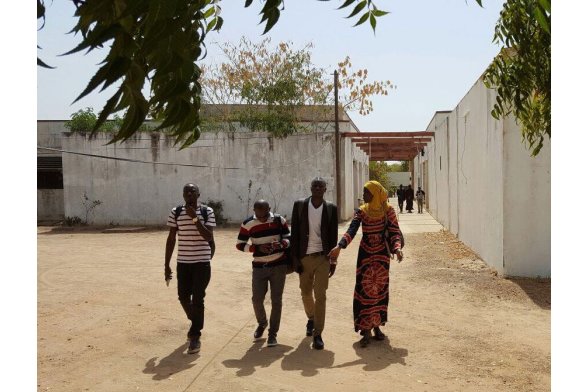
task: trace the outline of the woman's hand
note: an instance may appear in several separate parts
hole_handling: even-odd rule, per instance
[[[339,255],[341,248],[337,245],[329,252],[327,256],[330,259],[328,260],[334,259],[336,260],[339,256]]]
[[[399,264],[403,259],[403,253],[401,249],[397,249],[395,253],[397,257]]]

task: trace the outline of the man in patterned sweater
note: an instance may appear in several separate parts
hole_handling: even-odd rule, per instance
[[[216,226],[214,213],[211,207],[204,207],[197,202],[200,195],[199,188],[190,182],[183,187],[183,197],[186,205],[173,208],[166,222],[170,229],[166,244],[165,261],[165,281],[171,280],[172,274],[170,263],[176,241],[176,234],[179,240],[177,263],[178,297],[187,317],[192,322],[188,335],[189,342],[188,354],[197,353],[201,347],[200,338],[204,320],[204,303],[205,291],[209,283],[211,275],[210,263],[211,257],[211,248],[210,244],[213,240],[213,227]],[[207,213],[202,213],[203,208],[207,208]]]
[[[254,338],[259,340],[268,324],[264,304],[264,299],[270,283],[272,308],[269,323],[267,346],[271,347],[277,345],[277,334],[280,324],[282,305],[282,298],[287,272],[287,259],[284,249],[289,247],[290,232],[285,218],[271,212],[269,204],[266,200],[259,200],[254,203],[254,215],[246,219],[241,226],[236,246],[238,250],[253,253],[252,272],[252,302],[258,326],[254,333]]]

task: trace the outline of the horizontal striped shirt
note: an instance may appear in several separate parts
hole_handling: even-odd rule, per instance
[[[176,221],[174,213],[177,207],[172,209],[167,221],[167,226],[172,227],[177,229],[178,241],[178,247],[177,262],[186,263],[209,262],[211,259],[211,249],[209,243],[201,235],[192,219],[186,212],[185,206],[181,206],[182,210]],[[196,207],[197,218],[207,226],[215,227],[216,225],[214,212],[211,207],[207,207],[208,216],[205,222],[201,212],[201,204]]]
[[[285,257],[283,249],[290,247],[290,231],[285,218],[281,216],[279,220],[275,219],[276,216],[271,212],[266,222],[262,222],[254,215],[245,220],[241,226],[236,246],[240,251],[253,253],[254,263],[266,263],[278,261]],[[269,254],[262,253],[259,249],[259,245],[266,244],[270,244],[275,241],[279,242],[279,249],[275,249]],[[248,244],[249,240],[251,240],[251,244]]]

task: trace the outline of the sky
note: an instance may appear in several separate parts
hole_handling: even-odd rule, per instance
[[[371,80],[390,80],[396,87],[386,96],[373,97],[374,111],[366,117],[354,112],[348,113],[360,131],[415,131],[424,130],[436,110],[452,110],[480,76],[500,49],[492,42],[494,29],[503,1],[485,0],[483,9],[473,0],[447,0],[375,1],[379,8],[391,13],[379,19],[375,35],[367,22],[354,28],[357,17],[346,19],[351,10],[336,10],[341,1],[289,0],[281,14],[280,20],[268,34],[274,44],[283,41],[291,41],[297,49],[312,42],[312,62],[332,73],[338,62],[349,56],[355,69],[367,69]],[[38,55],[47,63],[58,68],[52,70],[37,68],[37,120],[65,120],[80,108],[91,107],[98,112],[113,92],[113,88],[89,96],[71,105],[97,69],[97,65],[106,55],[105,49],[85,55],[81,53],[65,56],[58,56],[76,46],[80,37],[67,33],[74,25],[75,8],[71,0],[55,0],[46,3],[47,9],[45,26],[37,33]],[[222,57],[213,42],[238,42],[243,35],[255,43],[262,39],[263,25],[259,25],[261,2],[257,0],[248,8],[243,8],[244,1],[221,1],[224,26],[219,33],[210,33],[207,38],[208,55],[203,61],[209,63],[222,61]]]

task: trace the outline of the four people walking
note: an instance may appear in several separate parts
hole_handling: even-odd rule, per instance
[[[317,177],[311,181],[311,196],[295,201],[291,216],[291,233],[285,218],[272,212],[268,202],[260,199],[254,203],[254,214],[243,221],[238,235],[236,248],[241,251],[252,253],[252,303],[258,325],[253,335],[255,339],[261,338],[268,325],[268,321],[263,303],[269,286],[272,306],[269,322],[267,346],[277,346],[277,335],[280,325],[283,291],[289,266],[298,273],[303,306],[307,317],[306,335],[313,337],[312,348],[319,350],[324,348],[322,333],[325,326],[326,296],[329,280],[335,273],[340,250],[348,246],[362,226],[362,233],[357,260],[355,287],[353,297],[353,314],[355,330],[363,336],[360,341],[362,348],[369,344],[373,332],[378,341],[386,338],[380,327],[386,324],[389,298],[389,274],[390,258],[396,255],[399,263],[403,258],[404,239],[393,207],[388,204],[388,191],[375,180],[365,184],[363,196],[365,202],[356,212],[347,231],[338,243],[338,214],[336,205],[324,199],[327,184],[324,179]],[[185,204],[174,208],[168,218],[169,233],[166,245],[165,264],[165,278],[168,283],[172,276],[170,263],[177,235],[179,239],[177,266],[179,301],[192,324],[188,332],[189,345],[188,354],[200,351],[200,337],[203,326],[205,290],[210,280],[210,261],[214,251],[213,228],[216,222],[211,208],[198,203],[199,189],[195,184],[185,184],[183,191]]]

